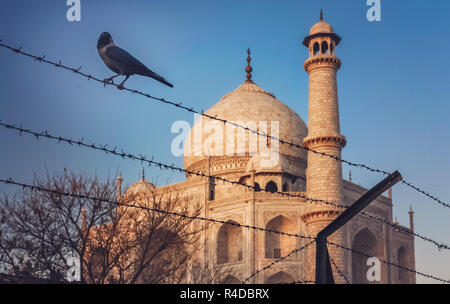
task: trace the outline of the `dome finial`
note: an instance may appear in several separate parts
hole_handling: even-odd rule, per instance
[[[142,172],[142,180],[145,181],[145,171],[143,167]]]
[[[246,60],[247,60],[247,66],[245,70],[247,74],[246,76],[247,78],[246,82],[252,82],[251,78],[252,76],[251,71],[252,73],[252,68],[250,64],[251,60],[251,56],[250,58],[251,53],[249,47],[247,51],[248,56]]]
[[[321,8],[320,13],[320,21],[323,21],[323,11]]]

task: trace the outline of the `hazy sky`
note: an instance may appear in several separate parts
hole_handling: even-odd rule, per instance
[[[446,202],[450,201],[450,171],[449,142],[450,119],[449,52],[450,48],[449,1],[381,1],[381,22],[367,22],[365,1],[268,1],[264,0],[214,1],[81,1],[81,22],[66,21],[67,1],[0,1],[0,39],[32,53],[76,67],[83,66],[82,71],[104,78],[112,75],[98,56],[96,45],[99,34],[109,30],[118,45],[128,50],[155,71],[174,84],[176,88],[170,89],[148,78],[132,77],[126,86],[206,110],[245,80],[246,48],[252,48],[253,81],[293,109],[307,122],[308,96],[308,77],[302,66],[308,51],[301,43],[312,25],[318,21],[320,8],[324,9],[324,18],[343,39],[335,51],[342,61],[342,68],[338,73],[341,131],[348,143],[343,152],[343,158],[390,171],[399,170],[405,179],[422,187]],[[193,122],[193,116],[187,112],[89,81],[72,73],[49,66],[0,48],[0,120],[38,130],[47,130],[56,134],[119,147],[127,151],[152,156],[161,161],[183,166],[183,158],[171,156],[170,145],[175,135],[171,133],[171,125],[178,120]],[[121,171],[127,185],[139,179],[141,164],[128,160],[124,160],[98,152],[25,136],[19,137],[12,131],[0,129],[0,178],[10,177],[29,183],[34,173],[67,169],[105,176]],[[408,210],[411,205],[415,212],[415,231],[450,244],[450,211],[412,189],[397,184],[394,188],[394,214],[402,225],[409,226]],[[416,270],[450,279],[450,254],[420,240],[416,240]],[[184,180],[183,175],[148,167],[146,176],[160,185]],[[361,169],[352,168],[353,181],[370,188],[384,177]],[[17,190],[1,184],[0,189],[7,191]],[[348,177],[349,167],[343,166],[344,178]],[[418,282],[433,282],[418,276]]]

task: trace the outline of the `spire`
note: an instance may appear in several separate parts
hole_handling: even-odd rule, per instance
[[[142,180],[145,181],[145,172],[143,167],[142,172]]]
[[[250,58],[251,53],[249,47],[247,51],[248,56],[246,60],[247,60],[247,66],[245,70],[247,74],[246,76],[247,78],[246,82],[252,82],[251,77],[252,79],[252,73],[251,75],[252,69],[252,68],[250,64],[251,60],[251,56]]]
[[[117,187],[117,197],[119,200],[122,194],[122,183],[123,179],[121,175],[120,173],[117,179],[118,180]]]
[[[395,220],[393,224],[395,225],[399,225],[399,223],[397,217],[395,217]]]
[[[323,21],[323,11],[321,8],[320,13],[320,21]]]
[[[409,213],[410,221],[410,229],[413,233],[414,231],[414,211],[412,210],[412,206],[410,206],[410,209],[408,213]]]
[[[352,182],[352,178],[351,169],[349,172],[349,181]]]

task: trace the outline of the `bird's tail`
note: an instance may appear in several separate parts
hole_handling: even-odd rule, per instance
[[[151,77],[152,78],[172,88],[173,88],[173,85],[166,80],[161,76],[154,72],[150,70],[147,70],[147,72],[145,76]]]

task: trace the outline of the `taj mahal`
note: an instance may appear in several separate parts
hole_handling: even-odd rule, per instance
[[[273,192],[304,195],[308,197],[349,206],[368,190],[363,187],[343,178],[341,162],[263,136],[255,136],[248,130],[231,127],[203,116],[197,120],[184,145],[184,168],[191,172],[200,172],[211,177],[207,179],[187,173],[185,181],[157,188],[143,177],[122,193],[120,177],[118,193],[122,197],[132,194],[176,192],[186,194],[191,200],[201,204],[203,217],[301,235],[314,236],[340,214],[341,210],[326,204],[310,202],[300,197],[284,196]],[[228,121],[241,122],[251,129],[340,158],[342,149],[346,146],[346,138],[340,131],[337,73],[341,66],[341,60],[336,55],[341,38],[323,18],[321,13],[320,21],[313,25],[302,43],[306,47],[304,69],[309,76],[308,124],[296,113],[272,94],[260,87],[253,81],[250,52],[247,59],[246,80],[237,88],[224,96],[205,113]],[[202,233],[197,260],[204,264],[210,264],[222,269],[229,269],[229,273],[224,276],[220,283],[241,283],[250,276],[248,283],[284,283],[315,280],[315,248],[314,244],[278,262],[253,276],[254,273],[306,244],[309,240],[244,228],[234,225],[212,223]],[[410,210],[410,227],[403,227],[394,221],[392,190],[385,195],[381,195],[363,210],[367,213],[380,218],[391,225],[358,215],[331,236],[330,240],[347,247],[407,268],[415,269],[414,237],[405,231],[414,232],[413,214]],[[368,267],[366,257],[330,245],[328,249],[333,263],[332,269],[336,283],[347,283],[339,271],[352,283],[416,283],[415,274],[382,262],[380,281],[369,282],[366,275]],[[251,189],[217,181],[217,177],[253,186]]]

